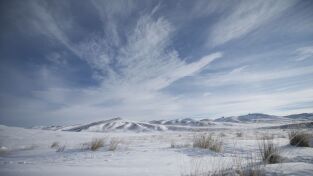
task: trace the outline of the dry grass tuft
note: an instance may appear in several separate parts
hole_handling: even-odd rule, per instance
[[[181,176],[265,176],[265,171],[259,168],[247,168],[244,170],[236,170],[229,168],[227,169],[221,169],[214,171],[203,173],[197,174],[199,173],[181,174]]]
[[[104,139],[95,138],[93,139],[92,140],[90,144],[90,150],[95,151],[104,146]]]
[[[216,152],[221,152],[223,144],[221,138],[217,137],[215,137],[211,134],[200,134],[202,135],[194,136],[193,141],[193,147],[208,149],[209,149]]]
[[[289,139],[289,141],[290,145],[300,147],[309,147],[310,145],[310,138],[311,138],[310,134],[300,131],[297,131],[293,130],[288,133]]]
[[[64,145],[60,146],[58,146],[56,150],[56,152],[64,152],[66,148],[66,146]]]
[[[84,150],[88,150],[95,151],[104,146],[104,139],[100,138],[95,138],[90,142],[89,142],[81,144],[81,149]]]
[[[252,158],[243,163],[240,157],[235,157],[236,161],[230,165],[225,165],[217,159],[215,163],[218,164],[212,169],[209,164],[213,164],[211,163],[202,163],[206,161],[205,160],[201,160],[197,162],[194,162],[194,164],[190,169],[190,170],[184,173],[181,173],[181,176],[265,176],[265,170],[261,168],[261,166],[259,162],[258,163],[256,158]]]
[[[243,137],[243,133],[241,132],[237,132],[236,135],[238,137]]]
[[[53,142],[50,147],[51,148],[58,148],[60,146],[58,142]]]
[[[258,160],[255,156],[251,154],[251,155],[246,158],[244,163],[241,157],[237,156],[234,161],[235,161],[235,163],[233,169],[233,171],[234,169],[236,174],[232,174],[238,176],[265,176],[265,172],[264,169],[262,169],[260,164]]]
[[[262,161],[266,164],[271,164],[280,163],[282,159],[282,157],[280,155],[280,151],[278,147],[274,144],[272,140],[269,140],[265,138],[264,139],[263,138],[259,144],[259,150]]]

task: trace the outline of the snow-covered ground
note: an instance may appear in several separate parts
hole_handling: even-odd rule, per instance
[[[264,135],[273,136],[273,142],[279,146],[283,159],[282,163],[274,164],[260,165],[267,175],[312,175],[313,171],[313,148],[309,147],[294,147],[289,145],[287,130],[283,129],[261,129],[257,127],[273,126],[281,125],[281,123],[248,123],[216,122],[213,127],[210,122],[205,131],[198,132],[188,130],[184,131],[158,130],[142,132],[123,131],[113,132],[102,132],[82,131],[78,132],[55,130],[27,129],[0,125],[0,175],[11,176],[16,176],[21,175],[26,176],[73,175],[77,176],[82,175],[99,175],[118,176],[141,175],[145,176],[150,175],[170,176],[197,175],[211,171],[215,171],[222,168],[228,168],[240,163],[243,165],[252,160],[257,164],[259,161],[259,152],[258,148],[260,141],[260,137]],[[223,148],[222,152],[216,152],[206,149],[192,148],[192,140],[196,134],[208,132],[220,137],[223,142]],[[96,151],[85,150],[83,146],[96,138],[104,138],[105,146]],[[120,141],[116,150],[112,151],[109,149],[110,145],[110,141]],[[57,148],[51,148],[51,145],[56,142],[61,146],[65,146],[64,151],[56,152]]]

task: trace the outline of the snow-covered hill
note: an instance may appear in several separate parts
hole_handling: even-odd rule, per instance
[[[101,121],[96,122],[85,125],[82,125],[71,128],[69,128],[63,131],[81,131],[100,132],[119,131],[133,131],[137,132],[150,131],[163,131],[168,129],[165,126],[161,125],[152,124],[141,122],[130,121],[124,120],[120,118],[113,118],[113,119]]]
[[[58,130],[63,130],[61,129],[65,127],[62,126],[53,125],[51,126],[36,126],[32,127],[32,129],[36,129],[47,130],[57,131]]]
[[[304,122],[300,123],[295,123],[280,125],[277,126],[263,127],[263,129],[313,129],[313,122]]]
[[[53,125],[49,126],[35,126],[31,128],[34,129],[46,130],[57,131],[68,131],[66,130],[71,129],[79,126],[81,125],[72,125],[66,126],[56,125]]]
[[[259,113],[251,113],[253,114],[249,114],[240,116],[222,117],[214,120],[214,122],[231,122],[235,123],[248,122],[284,122],[296,120],[303,121],[309,120],[313,120],[313,113],[306,113],[298,114],[283,116],[278,116],[265,114]]]
[[[285,118],[277,116],[264,114],[258,113],[252,113],[254,114],[249,114],[240,116],[222,117],[214,120],[214,122],[232,122],[236,123],[243,122],[264,122],[277,121],[286,120]]]
[[[208,119],[197,120],[189,118],[182,119],[168,120],[156,120],[148,122],[142,122],[125,120],[121,118],[112,118],[114,119],[105,120],[91,123],[82,125],[64,126],[37,126],[32,128],[35,129],[49,130],[58,131],[73,131],[78,132],[82,131],[97,132],[111,132],[115,131],[116,132],[121,131],[119,132],[126,131],[141,132],[154,131],[163,131],[167,130],[178,131],[190,131],[194,130],[197,131],[196,127],[206,127],[214,125],[212,121]]]
[[[100,121],[88,124],[69,127],[59,127],[58,130],[67,131],[74,131],[78,132],[82,131],[95,132],[119,132],[126,131],[137,132],[160,131],[164,131],[168,130],[173,131],[191,131],[208,130],[204,127],[215,125],[210,120],[206,119],[200,120],[196,120],[188,118],[184,119],[166,120],[153,121],[149,122],[142,122],[125,120],[121,118],[115,118],[107,120]],[[42,129],[54,130],[54,128],[46,128],[48,127]]]
[[[258,113],[249,114],[240,116],[222,117],[214,120],[206,119],[196,120],[198,119],[187,118],[168,120],[153,120],[148,122],[144,122],[125,120],[121,118],[115,118],[81,125],[63,126],[44,126],[34,127],[34,129],[38,129],[58,131],[77,131],[75,132],[83,131],[96,132],[131,131],[135,132],[158,131],[164,131],[168,130],[173,131],[206,131],[210,128],[221,128],[226,126],[237,126],[241,123],[245,124],[250,123],[276,124],[278,125],[292,123],[296,121],[313,121],[313,113],[309,113],[297,114],[285,116],[280,116],[270,115]]]
[[[207,119],[197,120],[190,118],[186,118],[182,119],[166,120],[156,120],[150,121],[150,123],[155,124],[167,125],[171,125],[188,126],[194,127],[201,126],[207,126],[214,125],[214,124],[211,120]]]
[[[295,120],[313,120],[313,113],[302,113],[300,114],[296,114],[284,116],[284,117]]]

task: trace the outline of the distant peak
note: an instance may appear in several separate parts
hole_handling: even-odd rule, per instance
[[[117,120],[115,121],[119,120],[122,120],[122,118],[120,117],[115,117],[117,118],[108,119],[113,121]]]

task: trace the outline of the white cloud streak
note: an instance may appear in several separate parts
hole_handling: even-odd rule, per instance
[[[220,73],[203,76],[202,81],[197,81],[202,83],[200,84],[206,83],[206,85],[215,86],[224,86],[232,84],[249,84],[253,83],[266,81],[275,80],[286,78],[290,78],[298,76],[310,75],[313,74],[313,67],[311,66],[302,66],[302,67],[286,69],[276,70],[253,71],[246,71],[242,68],[247,68],[245,67],[240,67],[235,69],[228,73]]]
[[[288,8],[293,5],[295,1],[290,0],[284,1],[286,0],[269,0],[265,1],[261,0],[257,0],[255,1],[241,1],[236,5],[231,13],[227,16],[222,19],[214,26],[209,39],[208,44],[210,46],[215,46],[220,45],[232,40],[240,38],[249,33],[264,25],[272,19],[277,17]]]
[[[305,46],[307,47],[302,47],[297,49],[295,53],[296,55],[296,59],[294,60],[298,61],[302,61],[308,59],[312,59],[313,57],[313,46]]]

